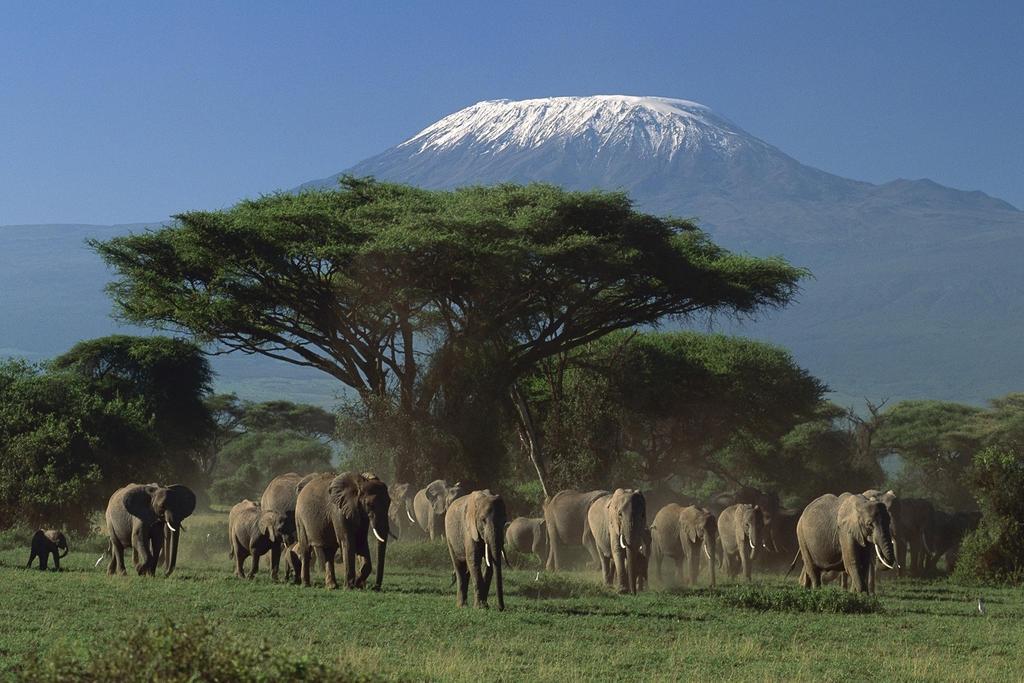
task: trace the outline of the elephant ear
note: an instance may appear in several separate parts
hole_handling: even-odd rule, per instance
[[[424,493],[430,502],[435,514],[443,514],[445,510],[445,498],[447,494],[447,487],[445,482],[441,480],[436,480],[427,486]]]
[[[860,504],[852,506],[852,510],[840,521],[839,526],[841,531],[850,535],[850,536],[858,546],[863,547],[867,544],[870,536],[867,530],[867,524],[870,523],[871,517],[869,510],[874,505],[884,505],[881,503],[873,503],[866,501],[859,501]]]
[[[175,512],[179,515],[179,519],[183,519],[191,515],[196,508],[197,500],[195,493],[188,487],[180,484],[174,484],[167,487],[169,494],[169,498]]]
[[[477,504],[481,497],[478,493],[468,494],[465,506],[464,518],[469,526],[471,538],[474,542],[478,542],[482,540],[477,523]]]
[[[345,472],[334,478],[329,487],[328,492],[330,501],[339,507],[344,518],[351,519],[357,516],[362,477],[351,473]]]
[[[156,514],[152,508],[152,497],[158,487],[153,485],[140,485],[132,488],[124,495],[123,500],[125,508],[131,515],[144,521],[149,522],[156,520]]]

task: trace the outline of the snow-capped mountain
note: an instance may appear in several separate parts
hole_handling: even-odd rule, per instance
[[[1024,298],[1024,272],[1017,263],[1024,250],[1024,212],[981,192],[963,192],[926,180],[896,180],[880,185],[843,178],[803,164],[706,106],[691,101],[659,97],[595,96],[483,101],[436,121],[400,144],[344,172],[433,188],[504,182],[545,181],[576,189],[604,188],[627,191],[640,208],[656,213],[697,217],[701,226],[726,247],[761,254],[780,254],[813,272],[797,304],[742,331],[792,348],[799,360],[839,391],[852,397],[917,396],[977,401],[1024,386],[1024,376],[1012,374],[1024,366]],[[305,186],[335,186],[336,175]]]
[[[743,145],[765,146],[704,105],[686,100],[657,97],[611,96],[542,98],[521,101],[499,100],[481,102],[441,119],[398,147],[415,153],[450,151],[462,147],[485,154],[540,148],[550,144],[563,147],[583,146],[596,155],[605,149],[615,148],[642,158],[672,159],[679,153],[709,149],[724,155],[734,154]]]

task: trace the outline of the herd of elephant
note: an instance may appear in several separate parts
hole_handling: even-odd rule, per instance
[[[925,499],[899,498],[892,491],[820,496],[801,510],[781,509],[777,496],[746,488],[715,496],[703,506],[691,500],[632,489],[560,492],[544,500],[542,517],[509,519],[503,499],[487,490],[468,491],[439,479],[416,491],[408,483],[388,486],[372,473],[280,474],[269,483],[259,502],[244,500],[231,508],[228,520],[229,551],[238,577],[254,577],[261,557],[269,552],[272,578],[278,580],[282,556],[285,560],[285,580],[309,586],[313,557],[323,569],[325,586],[336,589],[335,560],[340,550],[347,588],[364,588],[373,570],[370,535],[376,540],[376,571],[371,589],[382,588],[388,538],[444,538],[451,558],[458,606],[466,605],[471,578],[475,606],[486,607],[493,578],[498,609],[504,609],[503,564],[507,564],[506,546],[524,555],[535,555],[548,571],[561,571],[587,556],[600,568],[605,583],[629,594],[645,589],[652,560],[659,581],[673,580],[662,575],[663,562],[674,567],[674,581],[695,586],[704,566],[711,586],[715,585],[717,567],[750,580],[755,557],[792,557],[790,571],[802,560],[800,583],[809,589],[837,577],[853,591],[874,592],[876,566],[919,575],[933,571],[940,556],[951,566],[961,537],[978,522],[975,514],[942,512]],[[128,484],[110,497],[105,514],[108,537],[108,574],[126,574],[124,551],[131,547],[138,575],[154,575],[159,565],[168,576],[175,568],[182,522],[194,512],[197,497],[187,486]],[[51,555],[56,569],[68,549],[63,533],[39,530],[33,538],[29,566],[37,557],[42,570]],[[244,572],[244,561],[252,557],[250,569]],[[648,508],[658,510],[649,520]]]

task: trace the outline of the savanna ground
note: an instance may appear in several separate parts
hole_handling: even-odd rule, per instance
[[[75,680],[127,677],[169,681],[167,658],[202,657],[207,674],[194,680],[272,680],[290,677],[462,680],[908,680],[1020,680],[1024,673],[1020,657],[1024,639],[1024,601],[1019,590],[958,586],[945,581],[885,581],[876,600],[841,593],[835,587],[808,593],[776,575],[758,575],[752,587],[726,581],[716,589],[664,589],[658,586],[638,596],[620,596],[599,586],[596,573],[582,572],[551,576],[524,569],[506,572],[506,612],[455,608],[446,551],[442,544],[392,542],[383,593],[273,584],[264,566],[255,581],[237,580],[227,557],[223,515],[207,514],[188,520],[177,571],[171,578],[106,577],[103,564],[94,569],[102,543],[95,539],[78,542],[59,574],[24,569],[28,548],[12,548],[8,537],[0,554],[0,677]],[[987,614],[977,613],[977,596],[984,596]],[[134,659],[132,664],[109,662],[112,649],[119,660]]]

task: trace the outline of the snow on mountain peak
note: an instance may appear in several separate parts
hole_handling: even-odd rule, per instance
[[[671,159],[680,150],[711,149],[724,154],[732,154],[743,142],[753,140],[747,134],[702,104],[680,99],[615,95],[582,97],[556,97],[515,101],[507,100],[482,101],[439,120],[400,145],[416,154],[428,151],[441,151],[468,147],[481,154],[535,148],[552,143],[564,145],[581,140],[598,151],[607,146],[625,146],[640,157],[653,156]]]

